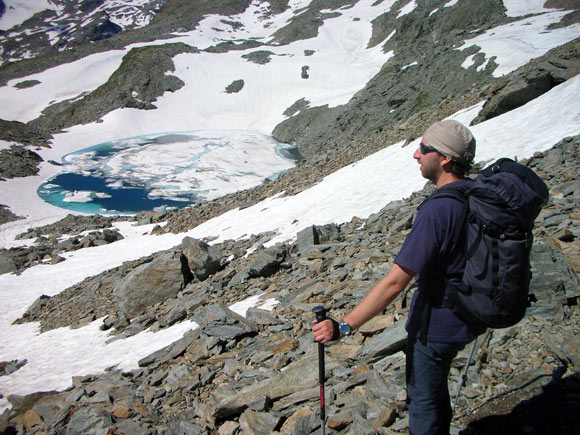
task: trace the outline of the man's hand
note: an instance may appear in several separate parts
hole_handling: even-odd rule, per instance
[[[313,331],[315,340],[318,342],[323,344],[340,338],[340,334],[338,331],[338,323],[332,319],[328,318],[327,319],[319,323],[315,319],[314,322]]]

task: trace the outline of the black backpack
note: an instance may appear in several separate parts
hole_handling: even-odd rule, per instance
[[[428,200],[444,197],[455,198],[463,203],[461,221],[465,223],[456,228],[453,242],[457,243],[462,231],[466,233],[466,265],[461,285],[457,287],[447,285],[443,305],[449,308],[475,331],[479,333],[488,328],[504,328],[514,325],[522,319],[528,304],[528,296],[531,273],[529,257],[533,241],[532,229],[536,218],[549,198],[548,187],[531,169],[510,159],[502,158],[481,171],[471,187],[441,187]],[[426,334],[426,327],[421,335]]]

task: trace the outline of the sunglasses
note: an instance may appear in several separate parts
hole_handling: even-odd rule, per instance
[[[438,151],[434,148],[430,146],[420,143],[420,153],[424,155],[432,152],[436,152]]]

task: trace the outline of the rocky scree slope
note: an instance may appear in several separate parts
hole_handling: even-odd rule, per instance
[[[19,321],[40,321],[43,331],[62,326],[77,327],[104,316],[102,329],[111,330],[111,340],[118,340],[148,328],[161,329],[187,318],[195,320],[201,327],[140,361],[140,369],[124,372],[112,368],[104,373],[75,378],[67,391],[8,397],[14,408],[2,416],[1,430],[23,433],[85,433],[101,431],[136,434],[177,433],[205,434],[266,433],[310,434],[319,428],[316,348],[311,335],[312,307],[324,304],[337,319],[354,306],[389,268],[411,226],[417,207],[434,189],[428,186],[404,200],[392,202],[368,219],[353,218],[349,223],[308,228],[300,232],[295,243],[263,248],[270,234],[209,246],[203,241],[185,238],[180,246],[124,265],[84,281],[53,297],[41,297]],[[580,313],[577,308],[580,295],[580,216],[577,211],[580,194],[580,135],[563,140],[547,153],[538,153],[524,162],[548,182],[552,198],[537,220],[532,258],[533,277],[531,291],[536,296],[524,320],[516,326],[480,337],[475,357],[452,424],[471,434],[501,432],[507,427],[515,433],[573,433],[578,423],[577,407],[580,395]],[[327,347],[328,433],[406,433],[408,423],[404,389],[404,326],[412,290],[408,291],[381,315],[369,322],[354,336]],[[225,307],[244,298],[261,294],[280,301],[272,312],[251,308],[243,318]],[[450,389],[455,393],[469,348],[464,350],[453,364]],[[7,373],[23,367],[27,361],[7,361],[1,364]]]
[[[14,272],[19,273],[28,268],[41,263],[56,264],[66,259],[60,254],[89,247],[107,244],[124,239],[117,229],[111,229],[113,223],[129,218],[117,217],[104,217],[99,215],[91,216],[80,216],[68,215],[56,223],[33,229],[29,228],[26,232],[16,236],[16,240],[22,240],[34,238],[34,244],[24,247],[15,247],[8,249],[0,249],[0,274]]]

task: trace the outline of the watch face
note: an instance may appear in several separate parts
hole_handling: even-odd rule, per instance
[[[340,325],[340,332],[345,335],[350,335],[351,331],[351,330],[350,326],[346,323],[345,322],[341,322]]]

